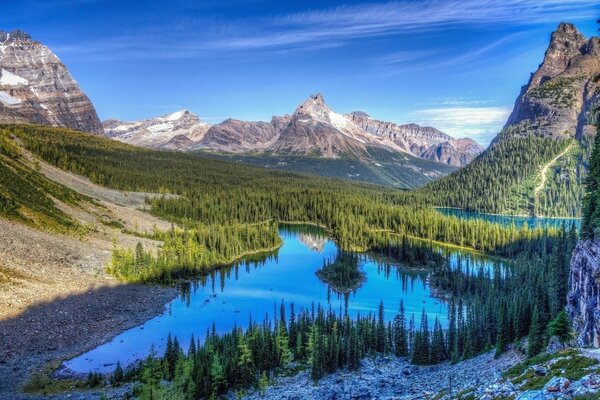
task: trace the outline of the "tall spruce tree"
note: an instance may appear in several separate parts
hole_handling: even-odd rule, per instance
[[[583,201],[582,218],[582,237],[585,239],[591,239],[595,238],[595,230],[600,227],[600,134],[596,134],[589,164],[588,174],[586,180],[586,190]],[[597,127],[600,127],[600,104],[597,104],[590,112]]]

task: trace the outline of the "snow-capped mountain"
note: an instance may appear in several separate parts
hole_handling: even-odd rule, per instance
[[[270,122],[254,121],[242,121],[231,118],[212,126],[201,121],[194,114],[184,111],[142,121],[127,122],[108,120],[103,123],[107,135],[121,141],[144,147],[178,150],[203,150],[230,153],[263,153],[273,155],[315,156],[325,158],[353,157],[364,160],[370,159],[369,149],[378,148],[396,153],[405,154],[453,166],[464,166],[483,151],[483,147],[470,139],[455,139],[434,128],[411,124],[399,125],[374,119],[362,112],[339,114],[331,109],[320,94],[315,94],[300,104],[292,115],[274,116]]]
[[[456,166],[462,166],[467,164],[483,151],[483,147],[471,139],[455,139],[434,128],[411,124],[399,125],[374,119],[363,112],[355,112],[344,115],[336,113],[329,108],[320,93],[310,97],[298,107],[286,128],[282,130],[279,138],[267,150],[277,153],[288,152],[293,154],[318,155],[324,157],[335,158],[343,155],[362,154],[372,147],[380,147],[391,151],[406,153],[421,158]]]
[[[44,45],[31,39],[29,34],[17,30],[9,33],[0,30],[0,122],[9,123],[32,123],[65,127],[87,132],[100,134],[104,131],[94,108],[88,97],[83,93],[63,63]]]
[[[211,125],[200,120],[198,116],[186,110],[182,110],[159,117],[138,121],[126,122],[113,119],[107,120],[103,122],[104,131],[106,135],[116,140],[138,146],[152,148],[156,149],[160,148],[176,150],[185,150],[202,139],[209,129]]]

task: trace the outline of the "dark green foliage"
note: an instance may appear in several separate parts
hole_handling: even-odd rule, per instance
[[[62,232],[68,232],[78,229],[78,224],[68,216],[55,205],[54,198],[73,206],[84,199],[84,197],[46,178],[34,169],[24,157],[12,138],[11,130],[0,127],[0,216],[16,220],[41,229]]]
[[[556,336],[560,341],[563,344],[570,340],[572,337],[572,331],[570,322],[568,317],[565,311],[563,309],[548,325],[548,336]]]
[[[113,373],[110,378],[110,382],[112,386],[119,386],[125,380],[125,376],[124,371],[119,361],[117,364]]]
[[[339,293],[347,293],[355,290],[364,282],[365,278],[364,273],[359,268],[359,255],[355,253],[339,251],[334,260],[331,262],[324,261],[323,267],[315,272],[318,278],[327,283],[334,290]]]
[[[153,281],[170,283],[172,279],[193,276],[206,273],[220,266],[234,261],[244,255],[267,250],[273,250],[281,244],[277,231],[277,225],[273,223],[258,224],[204,225],[198,224],[192,229],[179,230],[174,228],[168,232],[155,232],[153,238],[164,243],[155,255],[145,252],[140,242],[134,252],[129,249],[117,249],[113,251],[112,262],[108,271],[118,277],[131,282],[142,282]]]
[[[179,153],[159,152],[137,148],[104,138],[68,130],[24,125],[6,127],[7,132],[18,137],[26,148],[44,160],[61,168],[86,176],[96,183],[121,190],[175,194],[179,196],[154,197],[148,201],[153,213],[177,224],[181,229],[156,234],[156,239],[165,241],[165,246],[158,256],[144,255],[143,271],[136,262],[134,251],[116,249],[111,270],[124,279],[136,281],[145,280],[169,281],[180,275],[205,272],[208,264],[227,263],[249,252],[269,249],[277,245],[276,233],[269,221],[310,222],[326,227],[344,251],[387,249],[397,245],[399,237],[410,236],[448,243],[506,256],[513,256],[528,246],[527,242],[548,234],[540,229],[505,227],[495,224],[440,215],[433,209],[417,204],[413,195],[380,187],[272,171]],[[3,190],[15,185],[0,182],[0,195],[5,196]],[[416,263],[421,256],[414,252]],[[251,234],[252,240],[248,241],[245,234]]]
[[[547,237],[538,241],[531,241],[529,250],[522,252],[513,260],[490,266],[489,270],[469,268],[459,256],[457,268],[451,269],[448,263],[442,263],[435,266],[429,283],[443,290],[456,299],[449,304],[449,321],[447,335],[450,358],[454,361],[470,357],[495,347],[498,356],[506,349],[508,344],[520,338],[529,337],[531,355],[537,354],[545,345],[545,333],[548,322],[558,316],[566,304],[566,295],[558,298],[549,287],[566,285],[568,276],[564,274],[554,274],[555,269],[563,270],[568,268],[569,262],[567,255],[571,253],[576,243],[575,232],[573,228],[568,232],[562,229],[558,239]],[[561,265],[554,264],[551,260],[561,260]],[[563,279],[562,283],[555,280]]]
[[[586,239],[592,239],[596,237],[596,231],[600,226],[600,134],[596,134],[592,151],[589,163],[589,169],[586,181],[585,195],[583,201],[582,237]],[[597,125],[600,126],[600,120]]]
[[[194,340],[185,353],[176,340],[169,336],[163,357],[152,354],[127,374],[130,380],[140,380],[142,384],[136,391],[140,399],[159,398],[167,393],[182,399],[191,399],[218,396],[229,389],[240,390],[254,385],[261,390],[267,386],[271,374],[285,370],[291,361],[310,368],[312,379],[317,380],[340,368],[357,369],[361,359],[370,354],[379,353],[384,354],[409,352],[406,348],[398,348],[397,344],[405,342],[406,338],[398,338],[397,333],[407,329],[401,321],[397,328],[391,328],[383,322],[384,309],[381,303],[377,314],[351,319],[347,316],[339,316],[318,306],[316,311],[301,310],[297,316],[290,311],[290,319],[273,321],[267,317],[262,323],[253,323],[244,331],[237,328],[223,335],[208,334],[203,343]],[[447,355],[444,332],[436,319],[433,331],[429,332],[426,318],[424,313],[420,330],[415,334],[420,344],[412,351],[415,362],[426,365],[443,361]],[[295,331],[298,339],[294,346],[288,347],[289,337],[288,332]],[[400,321],[405,318],[398,314],[394,320]],[[165,381],[174,385],[164,385]]]
[[[532,357],[540,353],[544,348],[544,332],[541,319],[539,310],[537,306],[536,306],[533,311],[531,323],[528,338],[528,357]]]
[[[566,187],[559,190],[549,189],[544,192],[542,204],[535,204],[533,194],[539,173],[543,165],[547,163],[572,144],[573,140],[555,140],[529,135],[525,137],[514,135],[509,131],[505,131],[500,138],[485,152],[466,167],[419,190],[422,194],[436,205],[497,214],[543,215],[547,213],[554,216],[580,216],[580,187],[576,185],[571,190]],[[570,197],[561,195],[564,190],[574,191]],[[552,178],[546,185],[561,185]],[[583,179],[583,173],[575,179]]]
[[[90,372],[87,377],[86,384],[89,388],[94,388],[99,386],[102,384],[103,380],[102,374],[93,372]]]
[[[293,155],[241,154],[202,152],[195,153],[200,157],[207,158],[213,158],[249,164],[278,170],[365,182],[402,188],[415,188],[431,181],[430,176],[444,175],[455,171],[456,167],[418,158],[407,154],[394,152],[378,148],[368,148],[370,163],[359,159],[353,154],[347,157],[343,156],[335,159]]]

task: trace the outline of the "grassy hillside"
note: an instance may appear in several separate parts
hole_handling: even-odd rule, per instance
[[[193,153],[201,157],[208,157],[264,167],[271,169],[329,177],[389,186],[406,189],[416,188],[455,171],[456,167],[421,159],[407,154],[401,154],[378,148],[369,148],[369,160],[360,160],[355,157],[342,157],[337,159],[291,155],[241,154],[205,152],[201,151]]]
[[[532,136],[522,137],[510,136],[510,132],[505,132],[503,137],[465,168],[428,185],[419,192],[431,200],[437,205],[490,213],[525,215],[533,215],[575,217],[581,214],[581,197],[583,193],[582,185],[589,156],[589,146],[586,141],[578,142],[573,139],[557,140]]]
[[[185,154],[153,151],[134,147],[105,138],[63,129],[24,125],[2,127],[10,137],[14,137],[27,149],[40,158],[58,167],[87,177],[95,183],[112,188],[130,191],[172,193],[180,196],[148,199],[153,214],[190,229],[205,233],[198,225],[258,224],[273,220],[311,222],[327,227],[344,250],[370,249],[381,237],[390,233],[415,236],[481,250],[508,253],[515,251],[521,244],[521,231],[513,228],[500,229],[495,225],[477,221],[467,221],[441,215],[404,192],[380,186],[292,174]],[[219,231],[215,227],[211,245],[217,252],[226,253]]]
[[[47,179],[36,171],[36,166],[23,157],[19,148],[10,136],[10,130],[0,129],[0,216],[21,222],[40,229],[61,232],[77,229],[77,224],[56,205],[62,203],[73,205],[82,200],[82,196],[67,188]]]

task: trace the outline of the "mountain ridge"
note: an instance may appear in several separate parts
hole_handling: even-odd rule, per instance
[[[577,217],[581,215],[581,203],[592,143],[597,131],[588,117],[592,105],[600,99],[600,37],[585,38],[573,24],[561,23],[552,34],[542,62],[529,78],[517,98],[513,109],[503,129],[494,139],[489,148],[462,170],[431,184],[424,190],[438,205],[456,207],[474,211],[537,216],[568,217]]]

